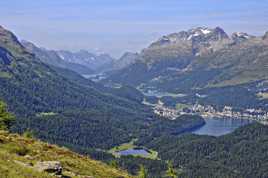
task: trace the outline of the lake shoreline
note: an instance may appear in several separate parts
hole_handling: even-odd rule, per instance
[[[237,129],[246,125],[256,122],[248,119],[249,120],[244,119],[232,118],[223,118],[215,117],[211,118],[204,118],[206,124],[196,129],[191,131],[191,133],[198,135],[203,135],[216,136],[216,137],[224,135],[231,133]]]

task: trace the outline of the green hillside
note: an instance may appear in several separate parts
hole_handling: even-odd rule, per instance
[[[65,148],[62,148],[35,140],[23,137],[16,134],[9,134],[8,132],[0,131],[0,178],[32,178],[36,177],[40,178],[44,178],[57,177],[45,172],[40,172],[34,167],[38,162],[51,161],[56,161],[61,163],[62,169],[62,175],[74,178],[79,178],[88,176],[92,176],[95,178],[117,178],[122,177],[126,178],[130,177],[126,172],[117,170],[102,163],[91,159],[85,156],[82,156],[72,152]]]
[[[123,87],[119,89],[108,89],[103,86],[87,80],[74,72],[49,66],[45,64],[38,58],[26,50],[17,39],[15,35],[0,26],[0,97],[8,104],[9,108],[18,118],[12,129],[13,132],[22,133],[28,129],[33,130],[37,138],[53,143],[71,148],[76,151],[88,153],[91,148],[104,150],[108,150],[116,146],[129,142],[133,139],[142,139],[146,138],[150,139],[159,135],[160,131],[164,134],[169,134],[185,131],[183,130],[198,126],[204,122],[201,117],[192,117],[180,119],[173,121],[156,116],[150,107],[142,104],[143,96],[139,91],[130,87]]]
[[[70,151],[65,148],[61,148],[57,146],[42,142],[35,139],[31,138],[31,132],[25,132],[24,136],[9,133],[7,130],[14,120],[14,116],[8,113],[6,105],[2,102],[0,102],[0,178],[32,178],[37,177],[39,178],[60,177],[79,178],[84,177],[84,178],[93,176],[95,178],[117,178],[122,177],[126,178],[131,177],[126,172],[114,169],[100,162],[93,160],[86,156],[82,156]],[[46,164],[50,164],[50,167],[46,167]]]
[[[178,137],[174,136],[164,136],[161,138],[153,140],[154,141],[144,143],[147,147],[158,151],[159,157],[163,160],[170,160],[173,164],[181,173],[181,177],[193,178],[198,177],[207,177],[220,178],[224,177],[233,178],[250,178],[255,177],[264,178],[268,176],[268,171],[267,167],[268,157],[267,153],[268,147],[268,127],[260,124],[255,123],[236,130],[230,134],[218,137],[206,136],[201,136],[189,134],[183,135]]]
[[[13,131],[22,132],[28,128],[38,131],[38,137],[54,142],[58,141],[63,145],[71,144],[79,146],[109,147],[123,142],[127,142],[130,138],[129,134],[137,127],[142,127],[144,119],[151,115],[151,111],[144,106],[136,102],[133,102],[125,98],[115,96],[110,93],[104,93],[100,92],[98,86],[91,82],[84,86],[63,77],[50,67],[41,62],[40,60],[30,53],[20,44],[15,36],[10,32],[0,27],[0,44],[1,48],[0,59],[0,97],[8,104],[11,111],[18,116],[20,116],[13,128]],[[54,113],[54,115],[47,115],[43,113]],[[72,134],[75,130],[76,135]],[[131,121],[132,125],[128,126]]]

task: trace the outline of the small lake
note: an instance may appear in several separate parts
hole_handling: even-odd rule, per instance
[[[153,96],[161,98],[162,97],[168,97],[179,98],[187,96],[186,94],[180,93],[176,93],[178,94],[174,93],[162,92],[155,90],[146,90],[148,91],[139,90],[146,96]]]
[[[135,156],[145,156],[143,157],[149,156],[149,152],[143,149],[129,149],[127,150],[119,151],[118,153],[122,156],[132,155]]]
[[[107,75],[104,73],[100,73],[98,74],[86,75],[82,75],[83,77],[91,80],[95,82],[97,82],[106,78],[107,78]]]
[[[222,118],[208,118],[210,119],[205,119],[206,123],[205,125],[194,131],[192,133],[199,135],[203,135],[218,136],[224,135],[232,132],[239,127],[247,125],[253,122],[254,121],[244,119],[240,119]]]

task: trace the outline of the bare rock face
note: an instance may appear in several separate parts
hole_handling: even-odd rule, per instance
[[[238,43],[243,42],[250,39],[255,37],[255,36],[247,34],[248,33],[240,32],[237,32],[233,33],[231,37],[234,43]]]
[[[119,59],[114,61],[113,64],[113,69],[117,70],[122,69],[128,66],[129,66],[137,61],[140,57],[138,53],[135,53],[127,52]]]
[[[216,51],[227,46],[231,43],[231,39],[228,36],[224,31],[224,30],[219,27],[214,28],[198,27],[199,28],[194,28],[187,31],[183,31],[164,36],[157,41],[153,43],[147,48],[143,50],[142,54],[143,58],[164,59],[170,58],[177,59],[182,56],[182,57],[191,56],[202,56]]]
[[[41,172],[45,172],[50,173],[57,175],[61,175],[62,171],[62,166],[60,162],[58,161],[45,161],[41,162],[35,163],[37,164],[33,167],[36,169]]]
[[[268,40],[268,30],[263,37],[264,40]]]
[[[10,65],[12,60],[13,60],[13,58],[12,54],[8,51],[1,47],[0,48],[0,64],[9,65]]]

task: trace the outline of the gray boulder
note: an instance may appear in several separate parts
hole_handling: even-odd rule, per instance
[[[44,172],[51,173],[57,175],[61,175],[62,171],[62,166],[60,162],[58,161],[45,161],[41,162],[36,163],[36,165],[34,166],[36,170],[41,171],[39,172]]]

